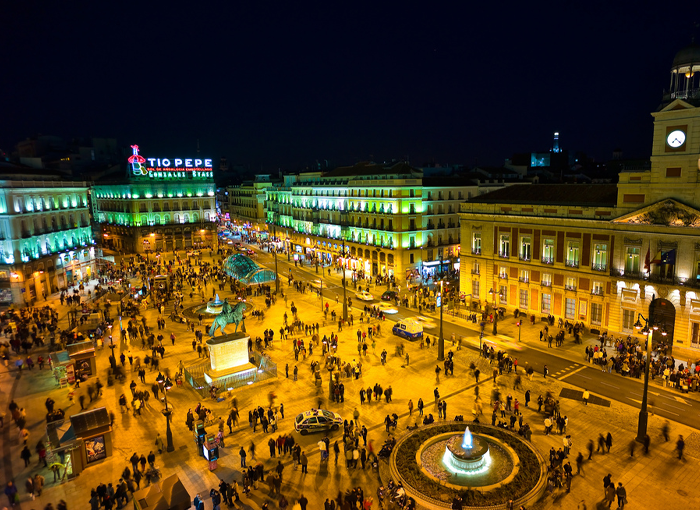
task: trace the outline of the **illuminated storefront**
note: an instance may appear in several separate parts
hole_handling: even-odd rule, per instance
[[[100,236],[103,246],[116,251],[135,252],[153,252],[197,248],[217,247],[216,223],[217,219],[212,159],[177,157],[170,158],[146,157],[140,154],[138,146],[134,145],[128,161],[127,177],[122,179],[106,178],[97,182],[92,190],[95,207],[95,217],[101,228]]]

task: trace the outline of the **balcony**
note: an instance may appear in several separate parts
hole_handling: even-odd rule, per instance
[[[542,257],[540,261],[544,264],[552,265],[554,262],[554,258],[552,257]]]
[[[591,292],[592,295],[600,296],[604,296],[604,292],[602,288],[594,288]]]
[[[565,285],[565,289],[569,291],[576,291],[576,286],[574,285]]]
[[[607,264],[599,264],[593,263],[591,267],[592,270],[597,271],[603,272],[607,271]]]
[[[502,273],[498,275],[498,278],[503,280],[507,280],[508,279],[508,275],[504,273]]]
[[[502,251],[498,254],[500,258],[504,258],[505,259],[509,258],[509,253],[506,251]]]
[[[472,255],[481,255],[481,248],[473,248],[471,251]]]
[[[542,280],[541,283],[542,286],[545,287],[551,287],[552,285],[552,284],[551,280],[547,281],[546,280]]]
[[[529,262],[531,261],[531,257],[528,255],[521,255],[523,254],[519,255],[519,259],[520,261]]]
[[[472,275],[480,275],[480,270],[478,269],[472,269],[471,272]]]
[[[643,272],[637,271],[630,271],[618,269],[610,268],[610,276],[618,277],[631,280],[646,280],[647,278]]]
[[[529,277],[519,277],[519,282],[522,283],[529,283]]]
[[[566,267],[577,268],[579,267],[579,262],[576,260],[567,260],[565,263]]]

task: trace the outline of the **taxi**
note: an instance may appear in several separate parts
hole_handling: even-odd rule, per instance
[[[422,316],[417,316],[413,319],[423,325],[423,329],[434,329],[438,326],[437,325],[433,319],[428,317]]]
[[[355,295],[356,298],[363,301],[370,301],[374,300],[374,296],[370,293],[366,291],[358,291]]]

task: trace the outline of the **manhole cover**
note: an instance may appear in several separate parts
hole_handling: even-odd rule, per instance
[[[187,445],[183,445],[178,448],[180,450],[185,450],[187,449]]]
[[[680,489],[676,491],[678,492],[677,493],[682,496],[684,496],[684,497],[688,495],[686,491]]]

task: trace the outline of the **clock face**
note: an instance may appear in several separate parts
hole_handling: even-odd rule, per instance
[[[670,147],[675,148],[681,147],[685,142],[686,136],[684,132],[680,130],[675,130],[670,133],[667,138],[667,142]]]

